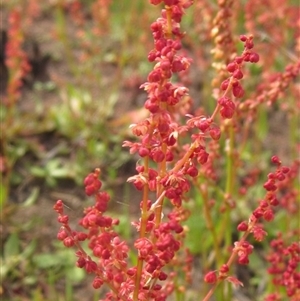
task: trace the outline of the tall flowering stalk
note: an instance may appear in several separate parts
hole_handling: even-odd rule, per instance
[[[85,179],[86,191],[87,195],[95,195],[96,202],[94,206],[86,210],[85,215],[80,224],[90,232],[86,234],[72,231],[68,223],[68,217],[64,215],[62,202],[58,201],[55,206],[55,210],[59,213],[59,222],[63,225],[57,237],[68,247],[77,245],[78,266],[84,268],[90,273],[95,273],[94,287],[98,288],[104,283],[108,284],[110,291],[106,296],[106,300],[164,300],[174,291],[174,283],[166,281],[164,287],[160,282],[165,281],[169,276],[161,269],[173,261],[176,252],[181,248],[181,238],[185,231],[179,222],[186,218],[186,213],[181,207],[183,193],[188,191],[190,186],[186,178],[188,174],[196,176],[196,168],[190,161],[190,157],[197,148],[198,157],[204,162],[207,155],[196,139],[193,145],[179,162],[170,170],[166,166],[174,161],[177,140],[179,135],[187,130],[186,126],[181,127],[177,122],[180,118],[176,112],[176,107],[180,101],[187,93],[187,89],[181,85],[172,83],[171,78],[173,74],[186,70],[191,61],[177,52],[181,49],[181,40],[183,36],[179,24],[185,9],[191,5],[193,1],[165,1],[165,8],[162,12],[162,17],[151,25],[155,47],[149,54],[148,58],[150,62],[157,61],[154,70],[148,75],[148,81],[143,86],[149,95],[144,107],[150,111],[150,117],[138,124],[131,126],[133,134],[140,138],[139,142],[125,141],[123,145],[130,148],[131,153],[137,152],[142,159],[142,164],[137,165],[138,174],[128,179],[137,189],[142,191],[141,212],[141,219],[133,224],[139,233],[139,238],[135,241],[134,246],[137,250],[138,258],[136,266],[129,268],[126,260],[128,253],[128,247],[117,235],[112,228],[118,222],[103,215],[106,210],[109,198],[107,194],[100,191],[101,183],[98,177],[101,170],[96,170]],[[162,223],[164,197],[169,198],[174,206],[174,210],[168,214],[168,220]],[[79,242],[86,239],[90,241],[89,246],[97,260],[96,263],[82,248]],[[156,192],[156,200],[150,201],[150,192]],[[158,4],[163,1],[150,1],[154,4]]]
[[[8,108],[9,118],[8,116],[9,122],[12,122],[11,110],[13,109],[21,94],[20,90],[22,86],[22,80],[26,74],[30,71],[31,68],[29,64],[27,55],[22,48],[24,41],[24,34],[22,28],[22,17],[21,10],[18,6],[10,12],[8,20],[9,25],[8,34],[8,39],[5,50],[6,59],[5,63],[9,71],[9,78],[7,88],[7,95],[5,100],[5,104]]]
[[[101,190],[100,169],[96,170],[85,178],[84,182],[86,194],[95,198],[94,205],[86,209],[80,224],[86,231],[82,232],[72,230],[69,224],[69,218],[64,212],[63,202],[59,199],[54,207],[61,225],[58,237],[66,247],[77,247],[77,266],[94,275],[93,287],[97,289],[106,284],[110,290],[102,300],[119,300],[134,301],[147,300],[164,301],[176,290],[180,289],[174,280],[177,276],[175,272],[169,273],[168,267],[185,264],[185,272],[189,279],[191,258],[187,250],[183,253],[188,256],[182,260],[178,254],[184,249],[184,238],[187,230],[182,224],[191,214],[183,206],[187,193],[200,174],[208,179],[213,178],[213,162],[216,156],[213,150],[212,143],[218,144],[222,131],[221,127],[230,121],[232,132],[241,104],[240,100],[245,92],[242,84],[244,64],[259,62],[259,56],[254,50],[253,36],[241,35],[240,40],[244,45],[244,49],[240,55],[233,55],[232,49],[223,57],[227,59],[221,75],[215,108],[211,115],[191,115],[185,105],[188,97],[188,89],[174,80],[188,70],[192,60],[181,52],[184,34],[181,30],[180,23],[185,12],[192,4],[192,0],[149,0],[153,5],[165,4],[160,16],[151,26],[155,47],[148,53],[148,61],[156,64],[141,87],[149,94],[144,106],[149,112],[149,117],[130,127],[136,141],[124,141],[123,146],[129,148],[131,154],[137,154],[139,158],[136,168],[137,174],[128,179],[141,194],[140,211],[140,220],[132,222],[138,233],[138,237],[133,244],[137,254],[137,261],[132,267],[128,259],[129,246],[118,234],[115,229],[119,221],[110,217],[106,213],[110,196]],[[271,221],[274,216],[273,207],[279,205],[275,194],[278,182],[284,181],[290,170],[283,166],[277,157],[273,157],[272,162],[277,165],[277,170],[269,175],[264,187],[267,192],[265,197],[253,212],[248,220],[239,224],[237,230],[243,233],[239,241],[234,244],[230,258],[218,270],[210,271],[205,275],[204,280],[213,285],[202,301],[208,301],[218,285],[225,280],[237,284],[241,284],[229,271],[235,260],[240,264],[248,264],[253,247],[246,239],[251,233],[257,241],[263,240],[266,234],[259,220]],[[220,240],[214,229],[208,206],[205,210],[208,225],[212,230],[215,251],[218,263],[223,259],[219,254]],[[232,173],[230,170],[224,200],[224,207],[234,206],[230,199],[230,194],[233,189]],[[82,246],[82,241],[87,241],[92,255],[85,251]],[[232,1],[227,1],[225,12],[231,9]],[[229,145],[229,157],[233,158],[232,145]],[[224,31],[228,37],[228,24],[225,24]],[[205,183],[200,183],[203,195]],[[225,45],[232,45],[231,37]],[[221,26],[220,19],[215,25]],[[221,121],[216,117],[220,115]]]
[[[277,155],[271,158],[272,163],[277,166],[276,171],[268,174],[268,178],[265,182],[263,186],[266,191],[264,198],[259,203],[247,221],[243,221],[237,226],[237,230],[243,233],[240,239],[234,243],[231,254],[226,263],[221,266],[219,270],[211,271],[206,274],[204,280],[208,283],[214,284],[206,296],[202,301],[208,301],[213,294],[218,285],[223,281],[228,281],[238,285],[244,285],[236,278],[228,273],[230,268],[236,259],[239,265],[249,265],[249,256],[252,254],[254,247],[248,240],[249,235],[253,235],[254,239],[259,242],[263,241],[267,235],[267,233],[264,229],[263,221],[266,222],[271,222],[274,218],[275,209],[280,203],[277,196],[280,189],[286,188],[291,181],[291,177],[294,177],[295,173],[291,172],[289,167],[283,166]],[[294,253],[291,251],[292,256],[295,255],[293,259],[293,268],[289,277],[293,277],[293,273],[295,273],[295,279],[300,275],[295,270],[299,262],[299,245],[295,242],[291,248],[296,252]],[[297,286],[292,282],[289,296],[296,294]],[[274,257],[269,257],[271,262]],[[278,283],[285,283],[283,281]]]

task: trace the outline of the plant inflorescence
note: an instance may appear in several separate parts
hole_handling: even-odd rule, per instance
[[[257,172],[240,173],[247,158],[243,157],[252,140],[251,123],[258,119],[258,112],[265,103],[272,105],[287,89],[299,72],[300,64],[296,61],[282,73],[272,77],[270,81],[258,87],[255,93],[250,93],[243,81],[247,78],[260,60],[260,56],[255,49],[253,35],[240,35],[239,40],[239,51],[235,49],[235,43],[229,26],[233,1],[218,1],[220,9],[213,25],[212,35],[215,40],[214,54],[216,75],[213,85],[212,100],[216,103],[209,115],[203,107],[193,112],[187,86],[181,85],[181,79],[187,75],[192,62],[183,47],[184,33],[180,25],[194,1],[188,0],[150,0],[153,5],[163,4],[161,15],[151,26],[155,47],[148,53],[148,61],[155,64],[142,87],[148,95],[144,107],[149,113],[147,118],[130,126],[133,136],[131,140],[124,141],[123,146],[129,148],[130,154],[137,155],[136,174],[128,178],[128,182],[132,183],[141,196],[139,219],[130,221],[137,233],[133,242],[124,240],[117,232],[119,220],[108,214],[109,194],[102,190],[101,172],[98,168],[84,179],[85,195],[94,197],[94,204],[86,209],[79,223],[85,231],[76,231],[71,228],[61,200],[57,201],[54,207],[61,225],[58,236],[65,246],[76,248],[77,266],[94,275],[93,288],[99,289],[106,285],[108,290],[100,300],[113,300],[134,301],[151,300],[162,301],[174,294],[178,299],[184,296],[193,277],[193,260],[185,242],[189,234],[188,220],[194,213],[206,222],[207,233],[198,233],[193,239],[206,240],[209,235],[211,241],[201,259],[206,262],[199,270],[203,280],[212,286],[206,290],[201,288],[193,300],[209,300],[214,293],[221,300],[232,300],[232,291],[225,283],[232,283],[239,286],[244,284],[234,273],[235,264],[246,266],[251,262],[251,256],[258,242],[264,242],[269,231],[263,224],[276,222],[276,215],[285,210],[294,214],[299,210],[295,185],[299,168],[299,161],[292,162],[287,168],[276,155],[270,156],[276,170],[262,176]],[[300,251],[299,242],[292,240],[299,234],[292,223],[287,230],[291,234],[286,242],[283,233],[270,242],[270,253],[265,255],[270,265],[269,274],[274,276],[274,284],[286,288],[266,295],[265,300],[277,300],[284,294],[294,300],[300,297],[299,274]],[[259,176],[266,179],[261,185],[262,192],[257,200],[247,203],[245,196]],[[196,196],[201,199],[203,212],[192,212]],[[239,237],[234,239],[232,232]],[[271,75],[266,75],[267,82]]]

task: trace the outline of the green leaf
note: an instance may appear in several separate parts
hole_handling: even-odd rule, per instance
[[[85,272],[84,270],[79,268],[74,265],[74,266],[68,269],[67,269],[66,273],[66,277],[71,281],[77,283],[82,281],[86,276]]]
[[[4,257],[7,258],[14,256],[16,256],[20,254],[20,241],[18,236],[17,233],[14,233],[10,235],[4,246]]]
[[[49,253],[45,253],[43,254],[39,254],[35,255],[34,260],[34,262],[37,266],[38,267],[42,269],[46,269],[57,265],[61,263],[61,259],[57,256],[53,254]]]
[[[38,187],[34,187],[31,192],[30,194],[23,204],[22,207],[29,207],[35,203],[39,195],[40,189]]]
[[[1,177],[0,186],[0,207],[1,211],[3,210],[3,206],[4,206],[7,200],[7,192],[8,194],[7,188],[4,184],[4,183]]]
[[[187,221],[186,224],[188,226],[189,230],[186,237],[186,242],[187,246],[193,254],[195,254],[200,253],[203,247],[203,234],[205,233],[206,229],[204,221],[199,217],[199,214],[192,214]],[[208,234],[209,236],[210,238],[210,234]]]

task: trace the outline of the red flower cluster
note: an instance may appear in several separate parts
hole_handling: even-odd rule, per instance
[[[135,286],[135,279],[137,271],[136,267],[128,267],[127,260],[129,249],[126,243],[120,239],[114,230],[114,226],[118,225],[118,220],[112,218],[104,215],[110,198],[108,194],[100,190],[102,184],[99,178],[100,174],[100,170],[96,169],[94,173],[89,174],[84,181],[87,196],[95,196],[95,202],[94,206],[87,208],[84,216],[79,223],[88,232],[81,232],[72,230],[69,224],[69,218],[64,213],[62,200],[58,200],[54,206],[54,210],[58,213],[58,221],[62,226],[57,235],[58,239],[62,241],[66,247],[76,247],[77,265],[80,268],[84,268],[86,272],[95,274],[93,285],[94,288],[100,288],[104,283],[108,285],[111,290],[106,296],[106,300],[124,300],[128,301],[133,300],[132,296]],[[162,271],[163,267],[172,261],[176,252],[180,249],[181,244],[176,236],[183,234],[183,228],[178,222],[183,218],[179,215],[183,214],[181,210],[168,214],[168,222],[160,223],[155,229],[154,218],[154,214],[150,214],[147,220],[146,232],[152,232],[152,236],[148,238],[144,237],[139,238],[135,241],[134,245],[138,252],[139,259],[143,259],[146,262],[142,272],[140,287],[138,290],[138,300],[149,300],[164,301],[167,297],[175,288],[170,281],[164,286],[158,283],[164,281],[168,278],[166,273]],[[88,255],[81,246],[81,242],[88,240],[88,247],[92,252],[93,256]]]
[[[222,117],[230,119],[233,115],[235,111],[235,105],[233,101],[229,97],[225,96],[228,92],[228,90],[231,90],[233,97],[240,98],[244,96],[244,90],[239,82],[243,78],[242,65],[244,62],[257,63],[259,60],[259,55],[253,51],[254,44],[252,35],[248,37],[243,35],[239,38],[244,44],[244,50],[241,56],[236,56],[232,62],[227,65],[227,71],[231,73],[231,77],[222,82],[221,86],[221,90],[225,91],[223,96],[218,100],[218,104],[221,106],[220,113]]]
[[[5,52],[6,58],[5,62],[7,67],[9,70],[9,80],[7,90],[7,105],[13,105],[17,101],[20,96],[20,89],[22,85],[22,78],[29,72],[31,68],[28,62],[28,59],[26,54],[22,48],[24,40],[24,37],[22,29],[22,14],[19,8],[17,7],[11,11],[8,21],[9,23],[8,36],[8,40],[6,46]]]
[[[94,288],[100,288],[104,283],[108,284],[111,290],[107,295],[105,300],[111,300],[112,297],[117,298],[114,300],[130,300],[129,297],[133,283],[132,275],[127,275],[127,260],[129,248],[125,242],[121,240],[117,234],[113,229],[115,225],[118,225],[119,221],[108,216],[104,215],[110,198],[106,192],[100,191],[102,184],[99,178],[100,174],[100,170],[96,169],[94,173],[89,174],[84,181],[85,189],[88,196],[95,196],[95,202],[94,206],[87,208],[84,216],[79,223],[82,227],[86,229],[88,233],[71,230],[68,216],[63,213],[63,204],[61,200],[56,202],[54,209],[59,214],[58,219],[62,226],[58,234],[58,239],[62,241],[66,247],[71,247],[76,246],[77,250],[76,255],[78,257],[77,266],[85,269],[87,273],[94,273],[95,276],[93,284]],[[81,246],[81,242],[86,240],[90,241],[88,245],[93,254],[94,259],[83,250]]]
[[[224,279],[242,285],[239,281],[233,277],[229,278],[227,273],[236,256],[238,257],[238,264],[245,265],[249,264],[249,256],[252,252],[254,247],[246,239],[251,232],[255,240],[258,241],[262,241],[267,234],[259,220],[263,219],[268,222],[274,219],[274,214],[273,207],[278,206],[279,202],[276,195],[278,182],[283,181],[288,174],[289,174],[290,168],[283,166],[281,162],[277,156],[273,156],[270,161],[277,166],[276,171],[268,175],[268,180],[265,182],[264,187],[267,192],[264,199],[260,201],[258,206],[251,215],[248,221],[243,221],[237,226],[237,230],[244,233],[240,240],[234,243],[231,255],[225,266],[227,271],[220,269],[218,276],[216,271],[211,271],[206,274],[204,278],[205,282],[210,283],[215,283]]]
[[[286,290],[286,294],[290,299],[288,300],[294,301],[299,300],[300,296],[300,274],[299,270],[300,264],[300,246],[299,242],[294,242],[289,245],[286,244],[281,234],[279,234],[277,238],[271,241],[270,245],[273,251],[268,255],[267,260],[271,263],[271,267],[268,269],[268,273],[273,276],[273,284],[277,287],[284,287]],[[264,301],[273,301],[282,300],[279,293],[273,293],[266,297]],[[295,237],[299,238],[299,231],[294,232]]]

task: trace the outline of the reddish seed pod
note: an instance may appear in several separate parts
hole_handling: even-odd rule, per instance
[[[136,273],[136,268],[135,267],[133,268],[129,268],[127,271],[127,275],[129,275],[131,277],[135,275]]]
[[[240,223],[237,228],[238,231],[244,232],[248,230],[248,226],[246,222],[244,221]]]
[[[91,273],[96,271],[97,269],[97,263],[91,260],[90,260],[86,262],[85,268],[87,272],[87,273]]]
[[[204,281],[207,283],[213,284],[214,283],[217,281],[217,276],[215,271],[211,271],[207,273],[204,277]]]
[[[243,78],[243,74],[241,70],[239,69],[235,70],[233,73],[233,77],[237,79],[242,79]]]
[[[241,56],[237,56],[235,59],[235,60],[237,64],[241,64],[243,62],[244,58]]]
[[[223,273],[227,273],[229,270],[229,268],[227,264],[223,264],[220,269],[220,272]]]
[[[86,262],[86,261],[83,257],[79,257],[76,263],[76,266],[80,268],[83,268],[85,266]]]
[[[229,83],[229,79],[227,79],[223,81],[221,85],[221,90],[225,91],[226,90],[227,90]]]
[[[251,53],[249,59],[251,63],[257,63],[259,60],[259,55],[256,53]]]
[[[209,120],[205,119],[203,119],[196,123],[196,126],[204,133],[210,126],[211,122]]]
[[[157,55],[156,51],[153,51],[153,50],[149,52],[148,57],[148,61],[150,62],[154,62],[157,56]]]
[[[96,192],[95,189],[93,185],[90,185],[85,187],[85,192],[87,196],[91,196],[92,195]]]
[[[83,241],[87,239],[88,235],[87,234],[82,232],[78,232],[76,236],[77,240],[79,241]]]
[[[69,220],[69,217],[66,215],[60,215],[60,217],[59,215],[57,219],[58,221],[58,222],[63,224],[67,224]]]
[[[68,235],[66,231],[65,231],[63,227],[61,230],[60,229],[57,235],[58,240],[64,241],[63,240],[67,237],[68,237]]]
[[[270,200],[270,205],[275,206],[279,205],[279,202],[277,198],[275,197]]]
[[[173,49],[177,50],[177,51],[181,49],[182,45],[181,47],[181,42],[177,40],[178,41],[173,41]]]
[[[246,42],[247,40],[247,36],[245,35],[240,35],[240,39],[242,42]]]
[[[192,166],[188,168],[187,173],[189,175],[192,177],[196,177],[198,175],[198,171],[196,167],[194,166]]]
[[[66,237],[63,241],[63,243],[65,246],[69,248],[70,247],[74,246],[75,243],[73,238],[71,237]]]
[[[104,259],[109,259],[111,255],[108,249],[104,249],[101,254],[101,257]]]
[[[184,70],[184,66],[180,60],[175,60],[172,65],[172,72],[179,72]]]
[[[102,286],[104,282],[98,277],[95,277],[93,281],[92,285],[94,289],[98,289]]]
[[[162,162],[165,158],[165,155],[163,151],[162,150],[158,150],[154,152],[153,151],[152,157],[155,162],[158,163]]]
[[[278,172],[276,176],[279,181],[282,181],[286,178],[284,174],[280,172],[279,173]]]
[[[245,265],[249,264],[249,260],[247,255],[243,255],[239,257],[238,262],[238,263],[242,265]]]
[[[163,281],[167,279],[168,275],[162,271],[160,271],[160,273],[158,277],[159,280]]]
[[[164,0],[165,4],[165,5],[170,6],[174,5],[175,0]]]
[[[161,69],[164,70],[168,70],[170,67],[170,61],[169,60],[165,60],[161,62],[160,65]]]
[[[274,156],[271,157],[271,161],[272,163],[277,165],[281,165],[281,161],[280,161],[279,157],[274,155]]]
[[[88,175],[84,180],[84,185],[86,186],[90,185],[94,182],[95,178],[93,174],[92,173]]]
[[[232,73],[237,69],[237,65],[233,62],[231,64],[230,62],[227,66],[227,72],[228,70],[231,74]]]
[[[200,151],[197,157],[197,161],[201,164],[205,164],[207,162],[209,155],[205,150],[201,150],[203,151]]]
[[[93,252],[94,256],[99,257],[100,259],[103,249],[100,245],[96,245],[93,249]]]
[[[141,147],[139,150],[139,155],[142,157],[148,156],[149,154],[149,150],[146,148],[145,147]]]
[[[244,91],[244,90],[241,85],[237,85],[232,87],[232,91],[233,95],[237,98],[239,98],[243,97],[245,92]]]
[[[272,210],[270,209],[269,209],[265,211],[263,215],[263,218],[267,221],[269,222],[273,220],[274,218],[274,214]]]
[[[226,98],[222,98],[218,101],[222,106],[221,110],[220,108],[220,113],[223,118],[227,118],[228,119],[232,118],[235,111],[235,105],[230,99]]]
[[[287,174],[290,170],[290,168],[285,166],[284,165],[281,169],[281,171],[285,174]]]
[[[211,129],[210,130],[209,132],[211,137],[213,140],[219,140],[221,135],[221,131],[220,128],[216,127],[215,127]]]
[[[277,188],[276,184],[275,186],[275,181],[273,180],[269,180],[262,186],[268,191],[275,191]]]
[[[250,54],[249,53],[245,53],[244,56],[244,60],[245,62],[249,62],[250,60]]]
[[[62,214],[63,214],[63,204],[62,200],[58,200],[53,207],[53,208],[57,213]]]
[[[148,76],[148,80],[150,83],[155,82],[159,82],[161,79],[162,78],[161,73],[159,69],[155,70],[153,70]]]

